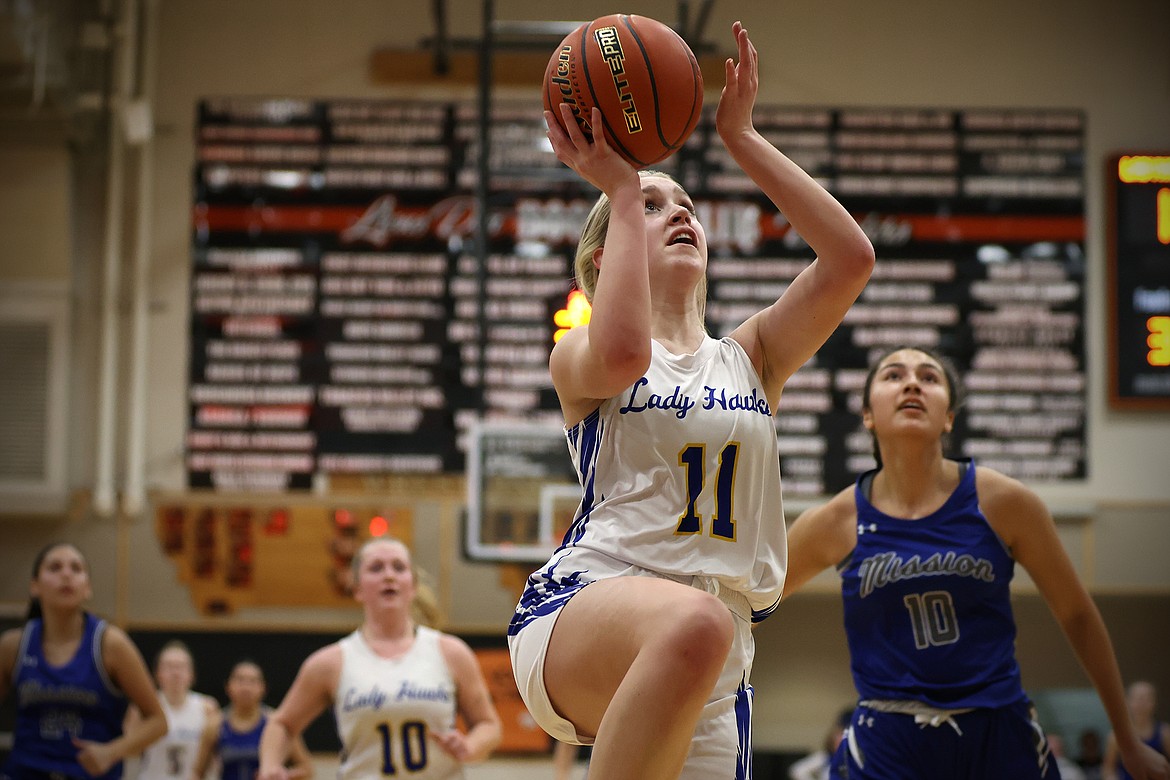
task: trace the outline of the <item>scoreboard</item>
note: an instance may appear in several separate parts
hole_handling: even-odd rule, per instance
[[[1110,157],[1106,174],[1108,185],[1108,239],[1110,335],[1110,402],[1116,409],[1170,409],[1170,153],[1156,154],[1123,154]]]
[[[571,309],[572,257],[578,232],[597,192],[567,178],[546,142],[538,101],[498,103],[492,108],[488,247],[482,268],[476,244],[477,108],[475,102],[212,98],[198,106],[194,179],[187,466],[189,487],[223,490],[306,490],[332,479],[391,474],[450,474],[464,471],[471,429],[479,422],[561,425],[547,365],[555,331]],[[954,433],[952,455],[968,454],[1013,476],[1035,481],[1077,480],[1086,476],[1084,320],[1084,117],[1074,110],[756,107],[759,130],[838,197],[874,242],[879,260],[870,284],[825,347],[787,383],[776,418],[787,495],[813,497],[837,491],[872,463],[869,438],[858,422],[858,396],[869,359],[884,347],[905,344],[938,348],[964,369],[972,398]],[[708,327],[718,337],[776,298],[811,259],[810,249],[730,159],[707,113],[684,149],[661,165],[691,192],[710,244]]]

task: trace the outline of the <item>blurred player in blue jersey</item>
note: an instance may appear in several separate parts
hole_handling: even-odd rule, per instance
[[[785,593],[793,593],[822,569],[835,565],[841,573],[846,631],[859,702],[846,737],[833,759],[833,778],[918,780],[998,778],[1055,780],[1060,774],[1023,689],[1014,652],[1015,628],[1008,587],[1017,561],[1029,572],[1096,688],[1114,728],[1124,763],[1135,778],[1166,780],[1170,775],[1166,759],[1142,744],[1128,716],[1120,675],[1106,628],[1063,548],[1050,514],[1037,495],[1016,480],[970,461],[943,458],[943,438],[952,428],[960,399],[958,380],[946,361],[924,350],[900,348],[879,359],[865,380],[862,421],[874,437],[878,466],[827,503],[804,512],[789,530],[790,564]]]
[[[1152,749],[1161,755],[1170,756],[1170,724],[1158,720],[1156,714],[1156,688],[1148,681],[1138,681],[1131,684],[1127,691],[1127,702],[1130,714],[1139,738]],[[1107,738],[1103,766],[1103,780],[1132,780],[1133,776],[1121,763],[1118,743],[1115,734],[1111,733]]]
[[[218,759],[220,780],[254,780],[259,768],[261,735],[273,711],[264,702],[266,683],[263,671],[254,661],[242,660],[233,665],[225,687],[229,702],[221,716],[212,752],[205,756],[195,772],[194,778],[203,778],[212,759]],[[286,770],[288,778],[310,778],[313,773],[312,758],[303,740],[298,736],[290,741]]]
[[[34,780],[99,777],[109,780],[121,778],[123,758],[137,754],[167,732],[167,720],[142,656],[126,632],[85,611],[84,605],[92,595],[88,566],[79,549],[68,543],[55,543],[43,548],[34,560],[29,613],[25,626],[7,631],[0,637],[0,701],[13,691],[17,703],[12,752],[0,773],[3,780]],[[122,731],[128,704],[133,703],[142,716],[132,727]]]

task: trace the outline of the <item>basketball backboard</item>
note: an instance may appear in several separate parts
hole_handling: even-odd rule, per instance
[[[540,563],[547,559],[560,543],[572,520],[580,500],[581,491],[569,454],[562,427],[556,425],[512,423],[481,423],[471,428],[467,466],[467,513],[465,550],[468,557],[478,561]]]

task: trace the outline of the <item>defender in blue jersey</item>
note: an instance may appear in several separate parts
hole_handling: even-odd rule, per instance
[[[83,605],[91,595],[88,568],[82,554],[70,544],[52,544],[42,550],[34,561],[29,618],[25,625],[0,635],[0,701],[13,692],[17,709],[12,751],[0,774],[6,780],[47,780],[51,778],[120,778],[124,756],[138,753],[167,732],[166,719],[142,656],[124,631],[84,611]],[[123,734],[123,719],[131,701],[144,716],[134,727]]]
[[[1060,773],[1023,689],[1014,653],[1015,627],[1008,590],[1017,561],[1027,569],[1093,682],[1118,736],[1123,758],[1135,778],[1170,778],[1168,761],[1140,743],[1126,711],[1118,667],[1101,616],[1076,575],[1045,506],[1029,488],[991,469],[944,458],[942,438],[951,430],[959,403],[959,386],[946,361],[924,350],[899,348],[879,359],[865,380],[861,419],[874,438],[878,466],[824,505],[805,511],[789,531],[788,595],[821,570],[836,565],[841,574],[846,631],[859,702],[844,740],[832,760],[832,777],[853,780],[1028,779],[1056,780]]]

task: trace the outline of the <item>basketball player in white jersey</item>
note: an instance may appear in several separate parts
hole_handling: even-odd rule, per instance
[[[774,204],[816,255],[776,301],[718,340],[703,325],[708,247],[694,201],[667,175],[635,171],[607,145],[600,112],[594,110],[592,142],[582,135],[567,105],[560,106],[567,132],[548,113],[549,138],[559,159],[604,193],[586,221],[576,258],[577,282],[593,304],[590,324],[569,331],[553,348],[549,366],[584,495],[573,524],[551,559],[531,576],[508,631],[516,684],[540,726],[562,742],[594,744],[589,776],[612,780],[677,777],[727,780],[750,776],[750,669],[754,650],[749,625],[768,616],[778,603],[785,574],[786,548],[774,412],[786,380],[829,338],[865,285],[874,264],[874,249],[856,222],[831,195],[755,130],[751,117],[758,89],[757,53],[742,24],[733,24],[739,63],[729,60],[714,124],[730,156]]]
[[[164,645],[156,660],[155,675],[159,688],[160,698],[168,723],[168,732],[164,737],[147,748],[142,755],[137,776],[139,780],[197,780],[196,767],[202,765],[200,757],[210,752],[220,721],[220,708],[214,698],[191,690],[194,680],[194,663],[188,648],[182,641],[172,640]],[[131,709],[127,722],[132,722],[139,717],[136,709]]]
[[[418,624],[411,613],[418,581],[407,546],[397,540],[374,539],[363,545],[354,558],[355,597],[364,608],[364,622],[354,633],[313,653],[304,663],[281,705],[271,716],[261,738],[259,780],[288,780],[283,764],[291,738],[299,734],[327,707],[332,704],[342,745],[338,775],[341,780],[398,775],[420,780],[444,780],[463,777],[462,764],[484,760],[501,740],[501,725],[472,649],[460,639]],[[457,712],[468,726],[466,734],[455,727]]]

